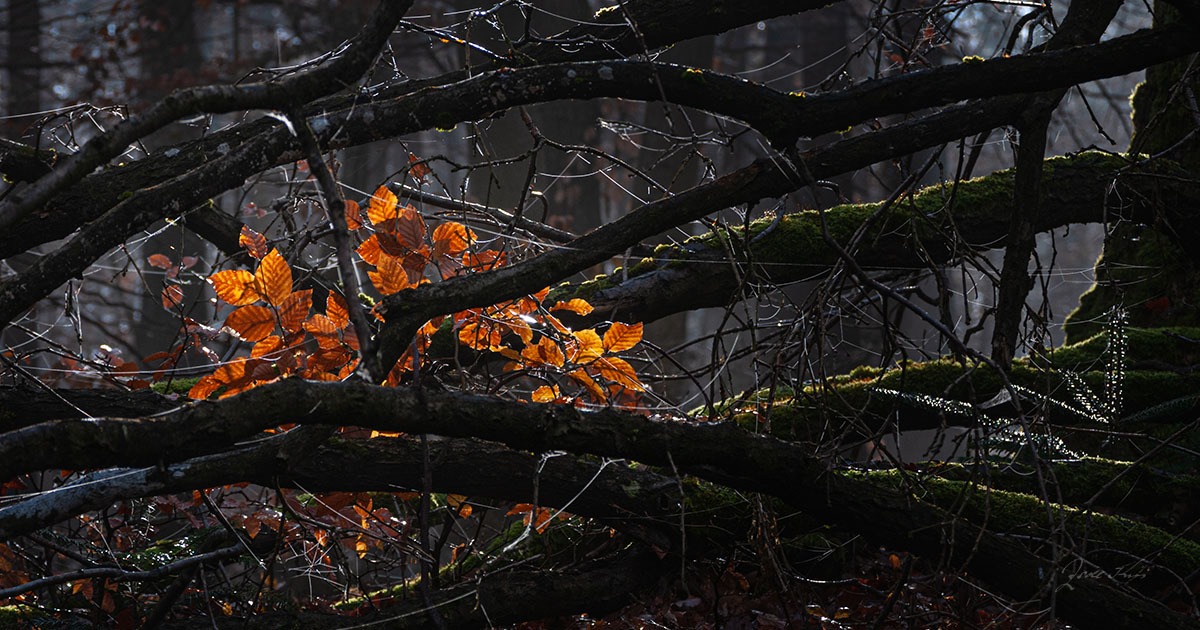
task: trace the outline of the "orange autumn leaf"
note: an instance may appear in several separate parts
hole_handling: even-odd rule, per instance
[[[196,399],[205,399],[222,387],[229,387],[243,382],[246,378],[246,371],[247,363],[246,359],[240,359],[221,366],[211,374],[202,377],[189,391],[189,397]]]
[[[432,336],[437,333],[445,317],[440,316],[426,322],[419,330],[417,334],[427,338]]]
[[[275,318],[270,309],[261,306],[249,305],[235,310],[226,318],[225,327],[231,330],[240,338],[247,341],[259,341],[271,334],[275,327]]]
[[[402,258],[402,265],[408,274],[410,283],[414,285],[419,284],[431,253],[428,247],[422,245],[420,248],[410,253]]]
[[[170,310],[183,304],[183,289],[177,285],[169,285],[164,287],[161,295],[161,299],[164,309]]]
[[[337,336],[338,329],[332,321],[324,315],[320,314],[316,314],[304,323],[304,329],[310,333],[317,341],[320,347],[326,349],[335,348],[341,344]]]
[[[559,391],[556,385],[551,386],[541,386],[531,394],[531,399],[533,402],[546,403],[552,402],[560,397]]]
[[[163,254],[154,254],[149,256],[147,260],[151,266],[161,269],[167,269],[173,266],[172,260]]]
[[[567,310],[582,316],[585,316],[592,312],[593,308],[588,302],[580,298],[574,298],[565,302],[560,301],[553,306],[550,310]]]
[[[604,391],[582,368],[571,371],[567,374],[578,383],[584,386],[587,391],[598,401],[603,401],[607,399]]]
[[[378,240],[377,235],[372,234],[359,245],[356,251],[365,262],[372,265],[377,265],[379,257],[382,252],[382,249]]]
[[[547,287],[537,293],[523,297],[518,300],[517,309],[520,313],[527,314],[532,313],[538,309],[541,303],[549,293],[549,288]]]
[[[253,348],[250,355],[254,358],[263,357],[278,351],[283,347],[283,342],[282,338],[276,335],[271,335],[258,342]]]
[[[250,255],[257,259],[261,260],[267,253],[268,243],[265,236],[249,227],[243,224],[239,238],[239,244],[247,250]]]
[[[344,215],[348,229],[352,231],[360,229],[365,226],[361,219],[361,211],[357,202],[347,199],[344,203]]]
[[[604,349],[609,352],[618,352],[630,349],[640,342],[643,334],[643,326],[641,322],[633,325],[629,325],[619,322],[614,322],[604,334],[603,343]]]
[[[505,319],[505,325],[522,339],[525,344],[529,344],[532,340],[533,334],[533,330],[527,322],[519,317],[514,317],[510,319]]]
[[[576,344],[571,355],[570,359],[577,363],[585,363],[600,357],[604,352],[602,341],[598,334],[592,329],[585,330],[572,333],[576,341]]]
[[[507,264],[507,258],[505,253],[489,249],[478,254],[469,251],[464,253],[462,259],[462,265],[476,272],[490,270],[502,267]]]
[[[565,360],[562,351],[556,343],[550,338],[543,336],[537,344],[526,346],[521,353],[521,358],[533,365],[550,365],[558,367],[562,366]]]
[[[326,312],[326,316],[332,321],[336,328],[340,330],[346,328],[349,323],[349,314],[347,305],[345,301],[341,296],[331,292],[327,297]]]
[[[378,245],[382,252],[390,256],[398,258],[403,258],[413,250],[394,235],[388,232],[380,231],[375,234]]]
[[[396,237],[400,244],[412,250],[418,250],[423,244],[426,232],[424,221],[417,210],[410,206],[404,206],[399,212],[393,228],[389,231]]]
[[[481,325],[477,322],[469,322],[460,329],[458,336],[460,343],[476,350],[501,350],[501,335],[497,326],[487,325]]]
[[[291,293],[279,306],[280,322],[285,331],[293,333],[300,331],[311,307],[312,297],[312,290],[308,289]]]
[[[411,153],[409,154],[410,173],[415,179],[423,183],[428,175],[431,173],[431,169],[421,160]]]
[[[263,296],[271,305],[280,306],[283,302],[292,292],[292,273],[290,267],[275,248],[261,260],[258,270],[255,275],[254,286],[258,293]]]
[[[358,351],[360,347],[359,341],[357,336],[357,332],[353,325],[349,325],[344,330],[342,335],[343,341],[351,350]]]
[[[506,513],[506,516],[510,516],[523,514],[531,512],[534,506],[528,503],[518,503]]]
[[[635,372],[630,364],[622,359],[615,357],[604,357],[598,359],[593,365],[604,378],[636,391],[644,391],[645,389],[638,379]]]
[[[432,235],[435,257],[442,255],[456,255],[466,250],[477,237],[470,229],[460,223],[454,222],[446,222],[437,226]]]
[[[552,511],[544,508],[539,510],[536,522],[534,524],[535,529],[539,534],[544,532],[548,526],[552,517]]]
[[[372,224],[378,228],[383,224],[396,218],[396,208],[398,200],[395,194],[385,185],[380,185],[369,200],[368,213],[368,217]],[[382,229],[390,229],[385,227]]]
[[[399,260],[390,256],[379,256],[377,271],[368,272],[369,277],[376,288],[382,295],[391,295],[411,286],[408,276]]]
[[[233,306],[241,306],[253,303],[262,297],[254,287],[255,276],[247,270],[225,270],[209,276],[208,280],[219,298]]]

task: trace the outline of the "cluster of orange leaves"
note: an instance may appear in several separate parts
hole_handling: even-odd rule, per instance
[[[312,290],[293,291],[291,269],[276,249],[269,252],[265,236],[244,227],[240,243],[260,262],[255,272],[228,269],[208,277],[220,300],[239,308],[228,314],[223,327],[243,340],[255,343],[250,357],[229,362],[199,381],[190,393],[193,398],[205,398],[223,388],[222,396],[232,395],[253,386],[293,374],[317,380],[344,380],[356,366],[357,339],[343,298],[331,292],[324,314],[310,315]],[[561,375],[576,383],[591,402],[633,404],[638,393],[645,390],[631,364],[614,354],[633,348],[642,339],[642,324],[613,323],[602,336],[594,329],[572,331],[553,312],[562,310],[585,316],[593,309],[586,301],[578,298],[546,306],[547,288],[535,294],[483,308],[469,309],[453,314],[452,325],[459,343],[476,351],[499,353],[510,360],[505,370],[523,370],[552,384],[539,387],[531,397],[537,402],[574,402],[580,399],[564,396],[550,376]],[[474,251],[475,233],[460,223],[446,220],[430,231],[418,211],[402,204],[386,186],[380,186],[371,197],[365,214],[356,202],[346,201],[345,220],[353,234],[367,234],[354,251],[371,269],[366,273],[375,289],[385,297],[430,281],[426,273],[432,268],[440,278],[495,269],[508,263],[505,253],[492,250]],[[405,372],[417,369],[445,317],[429,320],[390,371],[384,384],[398,386]],[[313,354],[305,351],[309,335],[320,347]],[[519,339],[523,347],[515,348],[507,343]]]
[[[292,269],[275,248],[266,253],[265,239],[259,242],[260,235],[244,227],[241,242],[260,263],[254,274],[246,270],[229,270],[217,272],[208,278],[219,298],[228,304],[239,307],[226,317],[223,327],[242,340],[254,343],[249,357],[239,358],[224,364],[198,381],[188,394],[193,398],[203,399],[224,387],[223,397],[232,395],[259,384],[295,374],[314,380],[341,380],[350,375],[359,360],[353,355],[358,348],[356,333],[350,324],[347,306],[343,298],[331,292],[327,298],[324,314],[312,314],[312,289],[292,291]],[[305,342],[310,338],[316,341],[317,349],[309,353]]]

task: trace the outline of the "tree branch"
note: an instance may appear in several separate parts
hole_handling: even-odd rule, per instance
[[[178,119],[193,115],[255,109],[289,109],[342,89],[360,77],[369,69],[398,22],[411,6],[413,0],[381,0],[368,23],[343,51],[313,67],[282,79],[241,85],[219,85],[178,90],[149,108],[88,141],[80,151],[64,159],[55,169],[9,199],[0,202],[0,229],[7,229],[47,202],[57,193],[123,152],[132,143]]]

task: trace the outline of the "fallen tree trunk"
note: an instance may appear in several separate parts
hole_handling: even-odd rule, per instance
[[[484,438],[538,453],[553,450],[625,458],[666,467],[734,488],[767,493],[801,507],[810,515],[891,546],[944,557],[1015,597],[1042,597],[1053,591],[1059,614],[1074,623],[1115,628],[1147,626],[1200,627],[1200,623],[1086,573],[1066,573],[1068,565],[1041,556],[1049,551],[1036,539],[1031,548],[957,517],[908,493],[839,474],[795,445],[745,431],[730,423],[712,424],[651,420],[613,410],[583,412],[570,406],[517,403],[450,392],[382,388],[350,383],[312,383],[291,379],[260,387],[216,403],[200,402],[154,418],[48,422],[0,436],[0,461],[5,461],[5,476],[71,461],[90,467],[122,463],[176,461],[187,455],[218,451],[265,428],[286,422],[338,425],[353,417],[359,424],[380,430]]]

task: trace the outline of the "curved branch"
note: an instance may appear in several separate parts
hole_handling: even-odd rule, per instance
[[[188,460],[160,468],[109,470],[91,474],[77,482],[0,507],[0,541],[32,532],[85,512],[100,509],[122,500],[182,492],[244,482],[302,488],[309,492],[360,491],[390,492],[421,487],[424,473],[421,447],[413,438],[332,439],[301,457],[287,457],[290,434],[282,434],[242,449]],[[470,439],[446,439],[429,443],[433,490],[518,502],[537,502],[576,514],[591,517],[664,549],[674,548],[678,528],[665,524],[679,509],[675,480],[624,465],[607,465],[564,455],[544,459],[494,443]],[[489,474],[480,475],[479,462],[487,461]]]
[[[602,96],[660,99],[656,81],[664,79],[671,98],[760,123],[764,128],[781,120],[815,120],[810,129],[831,128],[826,119],[836,120],[845,103],[817,99],[800,99],[776,93],[775,100],[784,99],[790,108],[782,113],[763,106],[771,90],[734,78],[700,72],[698,85],[686,70],[664,72],[661,65],[638,62],[595,62],[498,71],[448,86],[426,89],[398,99],[322,115],[309,120],[323,147],[341,147],[472,119],[513,106],[562,98],[594,98]],[[133,233],[164,217],[181,215],[200,201],[241,184],[247,175],[303,156],[286,129],[279,128],[235,147],[218,145],[223,155],[165,185],[140,190],[91,223],[65,246],[45,258],[0,288],[0,322],[7,322],[70,278],[81,273],[93,261]],[[848,165],[827,169],[811,166],[818,178],[840,173],[929,146],[902,139],[911,127],[905,125],[861,137],[876,139],[865,143],[861,138],[833,145],[841,151],[849,147],[865,152]],[[975,133],[1010,121],[1011,97],[992,100],[976,121],[959,121],[960,133]],[[1020,81],[987,83],[989,94],[1045,87],[1040,77],[1052,75],[1043,69]],[[1027,61],[1015,58],[993,60],[979,65],[1002,78],[1012,63]],[[917,78],[926,85],[937,86],[940,68]],[[690,220],[721,208],[708,205],[679,222]],[[756,197],[784,194],[796,188],[777,187]],[[752,196],[730,198],[727,206],[751,200]],[[1170,30],[1163,41],[1177,43],[1178,34]],[[877,88],[884,94],[894,89],[885,83]],[[393,351],[382,349],[384,366]],[[939,134],[940,142],[961,136]],[[704,82],[720,81],[719,91]],[[727,94],[706,105],[714,94]],[[939,113],[924,120],[942,121]],[[761,116],[766,109],[780,116]],[[935,90],[931,102],[941,102]],[[891,111],[906,110],[898,104]]]
[[[595,309],[582,323],[614,320],[647,322],[692,309],[723,306],[747,296],[740,277],[747,274],[756,280],[749,288],[800,281],[833,263],[833,255],[820,240],[817,214],[809,211],[783,215],[778,221],[764,220],[752,224],[749,237],[737,228],[719,238],[734,244],[734,263],[742,268],[737,275],[730,266],[729,253],[712,233],[698,236],[684,244],[663,249],[631,270],[628,280],[612,284],[607,277],[555,289],[551,298],[585,297]],[[1046,160],[1041,186],[1040,211],[1033,218],[1033,230],[1042,233],[1074,223],[1095,223],[1120,218],[1149,224],[1164,219],[1181,232],[1194,235],[1199,227],[1186,210],[1200,205],[1200,182],[1179,167],[1163,161],[1140,165],[1135,157],[1091,152]],[[963,245],[976,252],[1008,245],[1014,171],[1009,169],[972,180],[926,188],[898,202],[885,220],[862,239],[865,246],[852,253],[866,269],[918,268],[929,262],[952,263],[964,254]],[[836,241],[847,243],[857,227],[879,204],[840,205],[827,211]],[[922,258],[910,244],[914,236],[928,252]]]
[[[1200,628],[1200,622],[1091,578],[1069,574],[1023,546],[898,491],[852,477],[830,474],[829,467],[797,446],[727,424],[688,423],[649,419],[609,409],[586,413],[572,406],[509,402],[461,393],[384,388],[352,383],[310,383],[288,380],[259,387],[217,403],[199,403],[153,418],[134,420],[62,421],[45,424],[0,436],[0,457],[6,476],[25,467],[56,467],[61,460],[84,466],[106,465],[113,461],[144,462],[217,448],[282,422],[335,425],[354,417],[356,423],[380,430],[481,437],[539,453],[552,450],[630,458],[649,464],[665,466],[735,488],[768,493],[803,507],[808,513],[884,543],[930,553],[946,553],[1012,596],[1036,596],[1049,575],[1072,587],[1055,593],[1060,614],[1072,623],[1117,628],[1169,627]]]

